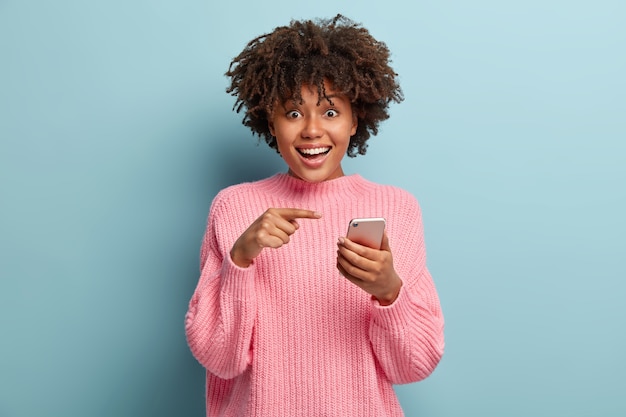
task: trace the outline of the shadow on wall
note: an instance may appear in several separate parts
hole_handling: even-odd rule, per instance
[[[100,403],[92,405],[92,415],[100,417],[111,416],[122,416],[126,417],[139,416],[167,417],[176,416],[202,416],[205,412],[205,393],[204,388],[205,380],[204,371],[191,356],[186,354],[171,354],[175,351],[166,351],[161,348],[155,348],[151,360],[140,360],[136,366],[127,368],[116,375],[117,382],[110,390],[99,397]],[[180,349],[180,342],[176,342],[178,346],[176,350]]]
[[[111,415],[128,417],[148,415],[156,417],[185,416],[199,416],[205,414],[205,371],[192,355],[187,346],[184,331],[184,314],[199,277],[198,261],[201,240],[211,201],[220,190],[230,185],[264,178],[286,169],[279,155],[272,149],[245,130],[233,126],[216,128],[203,125],[201,130],[190,134],[188,145],[181,147],[179,140],[172,140],[173,146],[163,157],[170,170],[157,171],[168,179],[166,171],[177,177],[169,186],[167,200],[181,202],[173,206],[177,210],[168,222],[159,217],[159,223],[177,223],[171,230],[161,227],[157,240],[165,243],[156,246],[150,255],[158,259],[159,267],[154,269],[149,279],[162,290],[142,302],[145,316],[154,317],[159,321],[132,335],[133,341],[120,356],[126,365],[112,368],[104,376],[110,386],[108,392],[99,397],[99,403],[94,405],[98,417]],[[160,207],[167,207],[166,201],[159,201]],[[169,212],[163,211],[162,216],[170,216]]]
[[[262,179],[279,172],[286,172],[287,169],[279,154],[262,140],[260,141],[256,136],[252,137],[248,134],[237,134],[231,130],[220,136],[228,138],[222,142],[228,145],[220,148],[219,152],[208,152],[204,154],[207,159],[206,181],[210,190],[215,190],[213,196],[222,189],[230,185]]]
[[[192,185],[188,192],[189,204],[198,205],[192,211],[197,220],[188,225],[194,243],[189,245],[186,252],[180,254],[181,264],[188,266],[180,275],[190,278],[184,284],[185,306],[197,283],[198,273],[196,260],[199,247],[196,238],[203,234],[204,230],[194,230],[201,222],[204,227],[211,201],[221,189],[239,183],[253,181],[268,177],[278,172],[286,172],[286,167],[279,155],[256,137],[252,137],[248,131],[241,132],[234,128],[214,131],[207,135],[200,135],[199,143],[191,149],[193,162],[187,174]],[[186,346],[181,322],[179,336],[174,344],[176,352],[172,357],[157,358],[156,363],[163,361],[163,366],[158,372],[148,367],[140,373],[144,382],[149,381],[146,385],[144,400],[133,403],[143,409],[132,409],[132,415],[151,415],[161,417],[176,415],[203,415],[205,405],[204,398],[205,380],[204,369],[194,359]],[[125,410],[110,409],[111,414],[124,415]],[[190,262],[188,252],[193,253],[194,261]],[[194,200],[194,196],[201,196],[201,201]]]

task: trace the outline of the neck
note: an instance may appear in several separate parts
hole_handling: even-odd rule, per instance
[[[289,200],[294,199],[315,201],[321,199],[329,199],[334,201],[338,201],[346,199],[356,198],[366,193],[368,188],[367,183],[364,179],[357,174],[344,176],[315,183],[305,181],[288,173],[282,173],[273,177],[272,181],[265,183],[264,187],[271,193]]]

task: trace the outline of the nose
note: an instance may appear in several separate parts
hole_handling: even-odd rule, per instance
[[[323,134],[323,129],[321,124],[321,120],[317,117],[309,117],[305,119],[303,128],[300,135],[304,138],[312,139],[321,137]]]

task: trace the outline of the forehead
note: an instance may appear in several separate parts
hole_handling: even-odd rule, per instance
[[[286,94],[279,103],[284,105],[290,102],[297,105],[311,102],[315,102],[318,106],[325,100],[331,104],[337,101],[341,102],[348,99],[345,96],[335,91],[331,83],[325,80],[323,85],[319,85],[303,84],[298,92],[295,90]]]

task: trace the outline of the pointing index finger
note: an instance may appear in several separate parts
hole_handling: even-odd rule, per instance
[[[303,218],[318,219],[322,217],[321,213],[311,210],[295,208],[283,208],[281,209],[276,209],[279,211],[279,215],[285,219],[290,221],[296,219]]]

